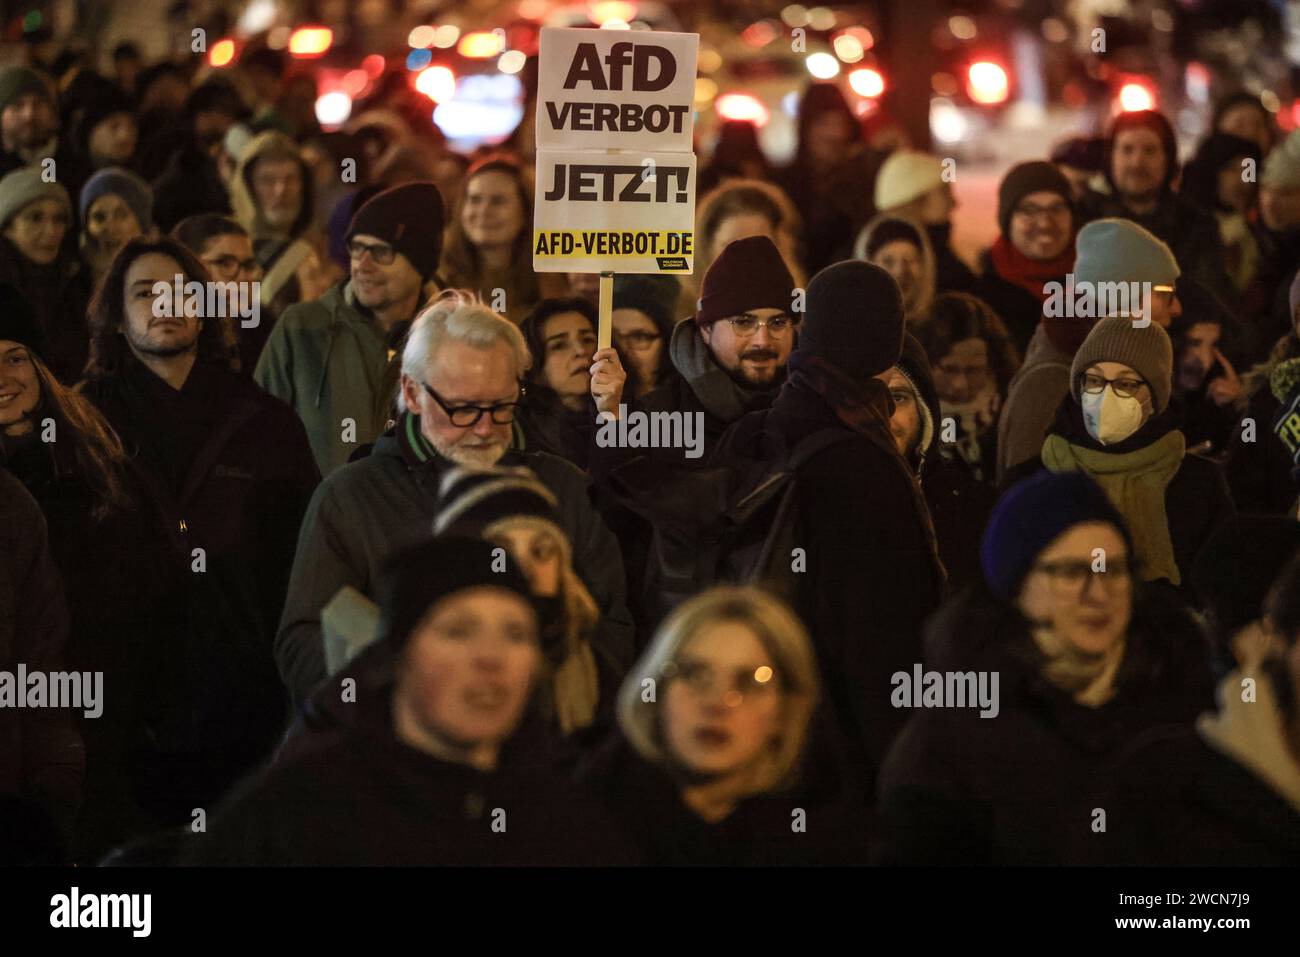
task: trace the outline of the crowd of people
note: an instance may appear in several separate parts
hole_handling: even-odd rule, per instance
[[[1300,864],[1300,131],[1284,138],[1256,97],[1226,98],[1189,163],[1160,112],[1123,112],[1101,138],[1078,138],[1006,171],[997,190],[997,240],[973,263],[953,250],[950,161],[910,147],[877,148],[834,84],[814,83],[802,94],[795,159],[774,169],[749,125],[729,122],[700,166],[694,274],[616,276],[610,348],[598,348],[597,277],[532,270],[532,130],[464,157],[407,103],[404,84],[385,86],[341,130],[321,131],[278,53],[257,50],[220,76],[143,63],[125,46],[110,77],[73,58],[0,70],[0,672],[103,675],[102,711],[19,706],[0,689],[0,853],[16,864]],[[703,450],[605,441],[610,422],[659,416],[698,422]],[[181,301],[190,283],[221,290],[220,309]],[[1121,285],[1135,297],[1077,300],[1073,290]]]

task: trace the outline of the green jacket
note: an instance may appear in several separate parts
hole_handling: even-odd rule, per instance
[[[268,392],[291,406],[304,424],[319,470],[324,477],[345,464],[358,446],[375,441],[386,429],[396,390],[400,356],[389,359],[387,344],[375,323],[356,302],[348,279],[334,286],[316,301],[295,304],[286,310],[273,329],[254,372],[254,380]]]

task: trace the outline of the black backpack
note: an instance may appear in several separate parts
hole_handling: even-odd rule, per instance
[[[648,523],[650,534],[639,603],[643,627],[653,629],[680,603],[715,584],[755,584],[790,603],[796,589],[791,559],[797,536],[796,472],[801,465],[826,448],[856,435],[848,429],[831,427],[807,435],[792,448],[764,446],[763,424],[765,413],[750,417],[745,436],[729,445],[726,463],[695,468],[642,456],[617,468],[608,475],[607,487],[616,502]]]

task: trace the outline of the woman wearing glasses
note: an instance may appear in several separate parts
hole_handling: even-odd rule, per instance
[[[1112,317],[1098,321],[1074,357],[1071,369],[1071,392],[1062,403],[1042,447],[1041,466],[1053,472],[1084,471],[1104,489],[1134,535],[1136,574],[1143,581],[1162,579],[1190,594],[1190,575],[1194,559],[1212,532],[1234,509],[1222,471],[1216,463],[1186,451],[1186,441],[1169,406],[1173,364],[1172,345],[1166,332],[1154,322],[1139,329],[1129,317]],[[1012,481],[1040,465],[1032,461],[1008,474]]]
[[[784,604],[754,588],[718,587],[683,604],[667,618],[619,691],[617,709],[620,730],[584,767],[580,774],[637,844],[643,863],[655,865],[761,865],[795,863],[845,863],[852,859],[855,842],[848,837],[841,816],[827,808],[811,806],[807,792],[797,789],[800,760],[818,694],[817,670],[810,640],[801,623]]]
[[[624,391],[625,399],[639,399],[658,388],[664,387],[680,378],[669,355],[668,346],[678,319],[676,308],[680,293],[680,282],[672,275],[638,275],[626,274],[615,277],[612,310],[613,342],[628,376]]]
[[[917,709],[887,755],[880,778],[881,862],[889,864],[1018,865],[1084,863],[1095,860],[1106,850],[1106,808],[1099,800],[1118,754],[1142,731],[1165,724],[1190,723],[1213,699],[1205,638],[1186,610],[1164,589],[1147,590],[1134,575],[1134,539],[1104,491],[1084,475],[1042,473],[1015,486],[997,504],[980,547],[983,578],[951,599],[929,623],[925,667],[937,677],[911,687],[912,674],[895,674],[894,705]]]

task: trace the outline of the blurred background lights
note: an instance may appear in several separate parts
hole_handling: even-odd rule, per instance
[[[433,45],[436,35],[436,28],[430,25],[419,25],[412,29],[408,35],[407,42],[409,47],[417,49],[426,48]]]
[[[451,100],[454,96],[456,88],[456,77],[452,70],[445,66],[433,66],[421,72],[417,78],[415,86],[417,90],[436,102],[442,103]]]
[[[806,60],[807,69],[816,79],[831,79],[838,75],[840,71],[839,61],[829,53],[819,52],[808,56]]]
[[[298,28],[290,34],[288,46],[290,54],[298,58],[307,58],[318,57],[326,53],[332,44],[333,34],[329,27],[309,26]]]
[[[235,45],[232,39],[222,39],[213,45],[209,53],[209,64],[214,67],[223,67],[227,65],[233,60],[235,52]]]
[[[869,68],[860,68],[851,72],[848,77],[850,86],[860,96],[872,98],[880,96],[884,90],[884,78],[877,70]]]
[[[1129,81],[1122,86],[1119,95],[1119,101],[1122,112],[1136,112],[1154,109],[1155,103],[1151,91],[1143,84]]]
[[[315,116],[322,127],[335,127],[346,121],[350,117],[352,106],[352,98],[344,91],[333,91],[318,97],[315,103]]]
[[[504,73],[511,74],[519,73],[523,68],[526,62],[526,56],[522,51],[516,50],[510,50],[501,54],[497,64],[499,70]]]
[[[832,45],[837,57],[846,63],[855,63],[861,60],[864,54],[862,44],[858,38],[850,34],[844,33],[835,38]]]
[[[977,103],[988,105],[1002,102],[1007,99],[1009,82],[1006,72],[1001,66],[990,61],[978,61],[970,66],[968,73],[968,84],[970,97]]]
[[[505,46],[503,33],[480,31],[467,34],[460,38],[456,51],[466,58],[486,58],[495,57],[503,51]]]
[[[760,128],[770,120],[770,112],[763,103],[749,93],[731,92],[717,98],[714,105],[717,113],[724,120],[749,122]]]

